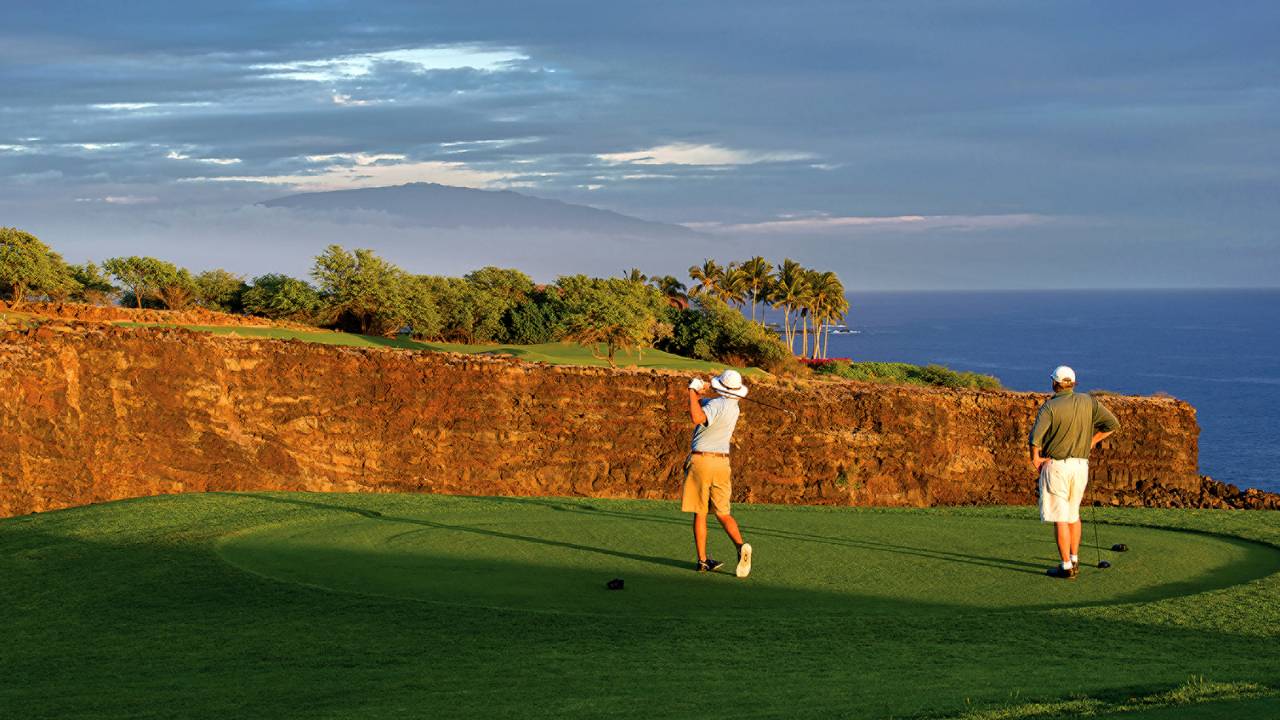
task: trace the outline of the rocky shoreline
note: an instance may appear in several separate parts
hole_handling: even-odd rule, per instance
[[[1254,488],[1242,489],[1235,485],[1217,480],[1209,476],[1201,476],[1198,492],[1164,486],[1152,481],[1140,481],[1133,491],[1119,491],[1106,503],[1113,506],[1132,506],[1166,508],[1246,509],[1253,510],[1280,510],[1280,494],[1267,492]]]

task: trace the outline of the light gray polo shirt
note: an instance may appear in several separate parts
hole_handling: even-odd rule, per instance
[[[700,404],[707,417],[707,423],[696,426],[693,433],[692,450],[704,452],[729,453],[731,437],[739,417],[739,400],[722,397],[700,400]]]

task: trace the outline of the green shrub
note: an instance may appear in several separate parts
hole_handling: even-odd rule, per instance
[[[241,298],[244,312],[274,319],[301,322],[313,322],[321,307],[321,301],[318,291],[305,281],[279,274],[267,274],[255,278],[252,283],[242,294]]]
[[[673,307],[667,310],[668,321],[672,326],[672,336],[659,345],[663,350],[687,357],[709,361],[715,361],[714,347],[719,331],[713,317],[695,308],[686,308],[682,309]]]
[[[814,372],[823,375],[834,375],[845,379],[872,382],[970,389],[993,390],[1003,389],[1000,381],[993,376],[965,371],[957,371],[935,364],[921,366],[895,362],[853,362],[837,360],[814,367]]]
[[[248,286],[242,277],[221,269],[214,269],[199,273],[193,277],[196,299],[203,307],[220,312],[243,313],[243,295]]]
[[[503,343],[520,344],[540,344],[561,340],[565,332],[564,326],[565,306],[559,300],[558,293],[554,291],[534,290],[525,300],[507,310],[502,319],[503,330],[501,339]]]
[[[795,371],[797,364],[795,358],[777,335],[761,325],[745,318],[741,313],[715,298],[704,296],[698,299],[693,307],[681,310],[669,309],[668,314],[672,335],[657,346],[662,350],[689,357],[743,367],[757,367],[774,373]]]

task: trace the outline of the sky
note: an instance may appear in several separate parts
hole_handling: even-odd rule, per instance
[[[680,274],[708,254],[726,260],[757,253],[838,271],[850,289],[900,289],[1278,286],[1280,258],[1280,8],[1276,3],[943,1],[813,2],[347,2],[343,0],[96,3],[0,0],[0,223],[32,231],[72,261],[148,252],[199,269],[305,274],[310,259],[329,242],[372,247],[411,271],[453,273],[488,264],[515,264],[542,278],[570,272],[615,274],[635,265],[655,274]],[[293,193],[419,181],[521,192],[692,227],[707,236],[706,243],[604,244],[582,237],[413,229],[378,218],[305,217],[254,203]]]

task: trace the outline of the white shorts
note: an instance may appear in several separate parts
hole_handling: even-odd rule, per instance
[[[1039,479],[1040,513],[1043,522],[1078,522],[1080,518],[1079,510],[1088,481],[1088,460],[1078,458],[1070,458],[1063,460],[1050,460],[1042,465]]]

